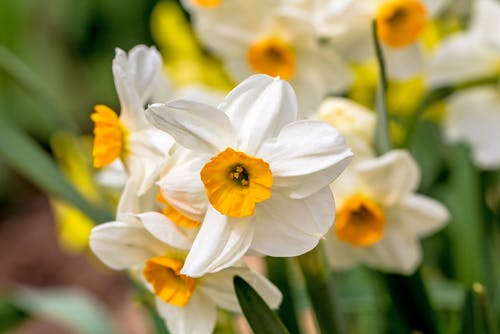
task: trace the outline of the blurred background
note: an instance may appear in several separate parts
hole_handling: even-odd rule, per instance
[[[91,133],[92,126],[89,116],[95,104],[102,103],[118,109],[118,102],[113,83],[111,67],[115,46],[127,50],[137,44],[153,45],[149,20],[156,0],[87,0],[79,1],[57,0],[42,1],[34,0],[2,0],[0,4],[0,108],[2,152],[0,156],[0,296],[0,332],[25,333],[73,333],[78,326],[90,326],[90,332],[99,332],[99,321],[85,314],[104,310],[104,316],[112,319],[111,327],[122,333],[149,333],[149,321],[134,304],[129,285],[124,275],[105,268],[82,244],[64,243],[61,233],[72,234],[80,231],[62,232],[55,222],[55,214],[46,190],[33,185],[36,177],[43,178],[43,165],[26,151],[25,160],[9,157],[9,151],[24,150],[23,140],[36,141],[42,152],[55,157],[54,138],[58,138],[75,151],[82,150],[87,158],[86,167],[90,166],[89,144],[76,145],[70,144],[74,136]],[[81,317],[80,324],[60,325],[62,321],[46,321],[65,312],[57,309],[72,310]],[[79,298],[68,300],[59,297],[61,287],[74,290]],[[58,287],[58,290],[43,290],[45,294],[39,295],[39,290],[19,290],[20,287]],[[27,313],[44,315],[25,320]],[[21,294],[27,299],[28,306],[20,304]],[[20,164],[33,170],[26,171]],[[16,138],[10,133],[16,129]],[[83,223],[83,234],[87,231]],[[7,127],[11,132],[3,131]]]

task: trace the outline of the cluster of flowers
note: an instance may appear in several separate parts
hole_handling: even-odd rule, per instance
[[[445,1],[391,0],[340,1],[300,1],[186,0],[184,4],[191,13],[196,30],[207,47],[222,58],[231,74],[243,81],[224,97],[202,88],[173,89],[163,73],[161,57],[154,47],[137,46],[128,53],[118,50],[113,61],[113,74],[121,108],[119,116],[107,106],[97,105],[91,117],[95,124],[94,167],[105,167],[108,179],[116,179],[115,169],[125,175],[115,221],[99,225],[92,230],[89,247],[105,264],[116,270],[129,269],[156,297],[157,308],[172,333],[210,333],[215,326],[216,306],[232,311],[240,311],[231,279],[236,274],[248,281],[272,308],[278,307],[282,295],[266,278],[248,268],[243,261],[244,255],[291,257],[300,255],[323,243],[332,267],[339,270],[353,267],[360,262],[377,269],[406,274],[414,272],[422,258],[419,239],[442,228],[448,220],[449,213],[438,201],[415,193],[420,181],[419,167],[406,150],[393,150],[377,158],[372,145],[376,119],[373,112],[346,99],[324,97],[328,94],[342,92],[353,83],[349,61],[373,57],[371,23],[375,19],[387,59],[389,76],[400,78],[413,74],[424,66],[429,69],[429,83],[438,86],[491,73],[492,59],[498,60],[498,35],[492,27],[498,24],[487,11],[500,13],[500,6],[492,0],[477,0],[476,17],[470,31],[443,42],[432,61],[424,59],[418,38],[427,19],[445,5]],[[467,91],[454,97],[451,103],[447,131],[450,139],[464,138],[473,145],[477,164],[484,166],[499,166],[500,161],[485,143],[500,121],[498,87],[488,87]],[[470,103],[484,104],[484,118],[470,115]],[[492,115],[496,111],[496,122],[477,123]]]

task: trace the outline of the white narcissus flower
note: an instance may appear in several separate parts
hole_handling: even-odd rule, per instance
[[[500,131],[500,87],[481,87],[454,94],[448,101],[446,113],[442,121],[445,135],[447,140],[454,143],[464,141],[471,147],[473,161],[479,167],[485,169],[496,169],[500,168],[500,142],[498,138]]]
[[[371,25],[373,20],[377,21],[378,36],[382,44],[387,68],[388,75],[391,79],[400,80],[405,80],[423,70],[424,60],[421,48],[418,42],[428,20],[442,9],[450,0],[366,0],[362,1],[354,0],[324,0],[317,6],[316,25],[318,30],[323,37],[328,40],[330,45],[354,61],[361,61],[375,58]]]
[[[256,0],[210,1],[218,3],[208,8],[203,5],[204,1],[193,1],[185,0],[185,4],[193,16],[195,28],[202,42],[216,54],[221,56],[229,71],[236,79],[241,80],[256,72],[280,77],[290,82],[296,91],[302,116],[313,112],[320,100],[332,92],[341,92],[347,89],[353,80],[349,66],[335,50],[322,47],[311,18],[312,12],[308,12],[292,2],[282,1]]]
[[[152,123],[174,137],[178,143],[196,152],[205,159],[205,165],[193,169],[191,173],[183,173],[184,180],[206,194],[209,204],[199,232],[187,257],[182,273],[196,278],[208,272],[216,272],[237,262],[249,251],[272,256],[296,256],[312,249],[332,225],[334,217],[334,201],[328,185],[342,172],[352,158],[352,154],[341,137],[334,128],[324,122],[307,120],[297,121],[297,107],[294,91],[286,81],[264,75],[254,75],[243,82],[230,92],[219,108],[183,100],[151,105],[146,112]],[[174,202],[162,189],[167,201]]]
[[[151,126],[144,114],[144,106],[158,89],[158,85],[164,84],[161,73],[162,69],[161,57],[156,49],[140,45],[133,48],[128,55],[123,50],[117,49],[112,68],[116,88],[121,105],[120,117],[108,107],[103,105],[97,105],[91,117],[95,124],[93,153],[94,159],[94,166],[100,168],[110,164],[120,157],[122,161],[128,176],[118,207],[118,213],[135,212],[144,211],[141,202],[149,202],[155,195],[151,190],[160,170],[161,165],[168,157],[168,153],[174,142],[172,137]]]
[[[428,75],[431,86],[438,87],[444,85],[492,76],[500,73],[500,19],[500,5],[497,1],[487,0],[479,0],[474,3],[474,10],[470,30],[456,34],[443,41],[429,67]],[[473,158],[476,165],[485,169],[494,169],[500,167],[500,145],[498,139],[498,134],[500,130],[500,88],[497,84],[490,87],[480,87],[468,89],[454,94],[449,98],[445,116],[442,121],[442,126],[448,141],[453,142],[465,141],[471,146]]]
[[[325,237],[325,244],[329,261],[334,269],[344,270],[352,267],[359,263],[384,271],[405,274],[413,273],[421,261],[422,256],[419,238],[429,235],[442,228],[450,217],[446,208],[438,202],[428,197],[414,193],[420,178],[418,167],[409,152],[400,150],[393,150],[378,158],[362,159],[352,164],[332,186],[337,205],[336,224]]]
[[[216,321],[216,306],[235,312],[241,312],[233,286],[233,277],[237,275],[242,277],[255,289],[271,308],[278,308],[282,298],[280,291],[265,278],[243,265],[226,269],[216,273],[197,278],[188,277],[180,273],[186,253],[192,243],[171,221],[161,214],[152,212],[136,215],[124,216],[125,222],[111,222],[100,225],[93,229],[90,238],[90,248],[106,265],[116,270],[131,269],[155,296],[157,310],[166,323],[168,330],[174,334],[208,334],[213,332]]]

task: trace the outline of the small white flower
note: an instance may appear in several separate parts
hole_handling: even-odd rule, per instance
[[[334,49],[322,47],[311,18],[314,13],[293,2],[260,0],[249,1],[233,0],[231,1],[219,1],[217,5],[209,8],[198,4],[203,1],[194,1],[197,5],[190,1],[184,1],[193,16],[195,27],[199,37],[214,53],[221,56],[229,71],[236,79],[241,80],[254,73],[263,73],[290,81],[297,94],[301,113],[305,115],[311,113],[322,98],[331,92],[342,92],[348,88],[353,78],[348,65]]]
[[[95,167],[103,167],[114,162],[117,158],[121,159],[128,176],[118,207],[118,213],[133,212],[141,212],[147,209],[142,207],[141,200],[141,196],[152,197],[148,193],[157,177],[162,164],[168,157],[168,153],[174,142],[172,137],[154,128],[147,120],[144,113],[144,106],[153,96],[159,85],[165,83],[161,79],[162,64],[160,55],[156,49],[140,45],[133,48],[128,55],[123,50],[117,49],[112,68],[116,88],[120,102],[121,109],[119,118],[114,111],[103,105],[97,105],[91,117],[95,124],[94,133],[94,146],[93,151]]]
[[[205,193],[209,202],[200,230],[186,260],[182,273],[194,277],[223,269],[239,261],[248,250],[272,256],[296,256],[313,248],[334,221],[334,201],[328,185],[340,174],[352,158],[352,154],[334,128],[324,122],[304,120],[296,122],[297,112],[295,94],[287,82],[264,75],[254,75],[243,82],[228,94],[224,102],[217,108],[202,104],[182,100],[150,106],[146,113],[153,124],[173,136],[179,144],[198,153],[205,161],[204,167],[197,163],[190,165],[191,170],[180,174],[191,187]],[[168,195],[168,189],[162,190],[168,202],[173,203],[176,199]]]
[[[429,67],[429,80],[433,87],[492,76],[500,74],[500,36],[498,32],[500,28],[500,5],[497,1],[485,0],[479,0],[474,3],[474,10],[470,30],[453,35],[442,43]],[[456,142],[463,141],[470,145],[475,165],[485,169],[494,169],[500,167],[500,145],[498,139],[498,134],[500,130],[500,89],[497,84],[489,87],[481,87],[469,89],[453,94],[448,100],[447,110],[442,125],[446,138],[450,142]]]
[[[473,13],[470,29],[464,32],[455,34],[444,40],[435,54],[429,65],[428,74],[430,84],[435,87],[489,76],[499,73],[500,65],[500,35],[498,32],[500,29],[500,5],[497,1],[491,0],[479,0],[474,2]]]
[[[150,212],[137,215],[123,216],[125,222],[111,222],[100,225],[93,229],[90,238],[90,248],[108,266],[117,270],[130,269],[140,278],[151,292],[155,294],[156,307],[161,317],[165,320],[167,327],[172,334],[212,333],[215,327],[217,306],[233,312],[241,312],[235,293],[232,280],[235,275],[243,277],[261,296],[271,308],[277,308],[282,299],[280,291],[265,278],[242,265],[198,278],[188,277],[180,273],[186,253],[191,245],[191,240],[181,233],[174,223],[159,213]]]
[[[449,214],[445,207],[433,199],[414,193],[419,182],[419,170],[414,160],[406,151],[394,150],[378,158],[360,160],[352,164],[344,174],[332,185],[337,205],[337,215],[335,227],[325,236],[325,244],[330,262],[334,269],[347,269],[361,263],[373,268],[385,271],[406,274],[411,274],[421,261],[421,249],[418,239],[442,228],[448,220]]]

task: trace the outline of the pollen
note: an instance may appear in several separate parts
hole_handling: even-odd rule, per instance
[[[384,226],[386,222],[385,216],[381,208],[373,201],[363,196],[356,195],[346,200],[337,212],[335,227],[335,233],[338,238],[349,243],[354,246],[369,246],[374,244],[380,240],[383,236],[384,230]]]
[[[271,194],[271,188],[273,180],[271,171],[268,163],[261,159],[252,157],[242,152],[228,148],[211,159],[203,168],[200,174],[208,198],[213,207],[222,214],[234,217],[238,217],[249,216],[253,214],[256,204],[270,198]]]
[[[119,157],[123,150],[124,146],[125,129],[122,125],[116,113],[108,107],[103,105],[96,105],[94,108],[94,113],[92,113],[90,118],[94,123],[94,142],[93,149],[94,167],[100,168],[109,164]]]
[[[424,4],[418,0],[388,0],[381,4],[376,14],[376,19],[378,36],[383,43],[395,48],[402,47],[412,44],[419,38],[425,27],[427,16],[427,10]]]
[[[164,301],[175,306],[182,307],[187,304],[195,288],[196,282],[194,278],[180,274],[180,271],[183,265],[182,261],[162,256],[147,259],[143,272],[144,278],[152,285],[155,295]]]
[[[247,56],[248,63],[250,67],[254,72],[267,74],[271,76],[279,76],[285,80],[289,80],[294,76],[296,62],[294,49],[280,38],[270,37],[257,41],[251,45],[248,51]]]
[[[222,1],[223,0],[191,0],[194,4],[200,7],[204,7],[211,8],[219,6]]]
[[[157,201],[164,205],[162,212],[162,214],[168,218],[174,223],[178,226],[188,228],[190,229],[198,227],[201,225],[201,222],[192,219],[184,215],[172,206],[168,202],[164,197],[160,191],[157,197]]]

